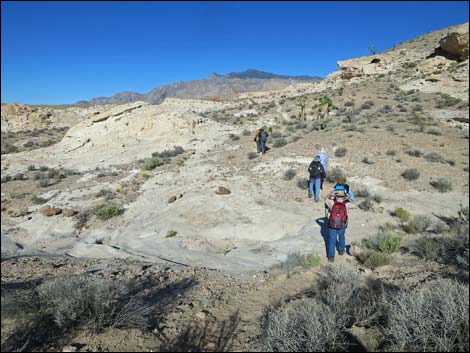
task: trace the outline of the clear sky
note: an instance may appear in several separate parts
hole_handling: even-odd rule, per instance
[[[429,32],[468,21],[469,2],[434,1],[424,2],[292,2],[136,2],[23,2],[1,1],[1,101],[34,104],[53,104],[72,103],[101,96],[109,96],[122,91],[147,92],[159,85],[207,77],[213,72],[224,74],[251,68],[280,74],[324,76],[337,69],[336,61],[370,54],[367,47],[374,46],[380,52],[400,43]]]

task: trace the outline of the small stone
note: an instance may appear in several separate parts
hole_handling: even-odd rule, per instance
[[[168,199],[168,203],[172,203],[176,201],[177,197],[175,196],[173,196]]]
[[[62,353],[63,352],[75,352],[77,351],[77,347],[71,346],[70,345],[68,346],[63,347]]]
[[[19,208],[9,209],[8,212],[12,217],[22,217],[26,215],[27,215],[28,211],[27,208],[21,207]]]
[[[64,216],[66,217],[70,217],[74,216],[77,212],[77,210],[71,209],[67,209],[63,211]]]
[[[216,194],[220,195],[224,195],[229,194],[232,192],[229,189],[222,186],[219,186],[218,191],[217,189]]]
[[[201,311],[195,314],[196,318],[203,320],[205,320],[207,316],[207,312],[208,313],[206,310],[202,310],[204,311]]]
[[[59,214],[63,211],[62,210],[61,208],[51,207],[49,205],[45,205],[39,209],[39,212],[44,216],[50,217],[51,216]]]

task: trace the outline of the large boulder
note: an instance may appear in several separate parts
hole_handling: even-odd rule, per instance
[[[465,60],[469,58],[469,31],[455,31],[448,34],[439,41],[440,46],[442,50],[456,57],[461,61]]]

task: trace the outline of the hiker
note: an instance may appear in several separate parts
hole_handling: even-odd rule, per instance
[[[257,153],[260,153],[261,151],[261,144],[260,137],[261,129],[258,129],[255,134],[254,139],[253,141],[256,142],[257,148]]]
[[[344,255],[346,250],[345,232],[348,224],[348,217],[346,204],[349,202],[354,202],[351,198],[349,194],[345,193],[344,190],[338,191],[333,191],[325,197],[325,203],[329,204],[330,214],[328,218],[328,227],[327,252],[328,262],[334,262],[335,254],[337,249],[339,255]]]
[[[336,178],[336,182],[330,195],[339,196],[341,197],[345,195],[349,196],[353,203],[355,202],[355,197],[350,187],[347,183],[346,177],[345,177],[341,175]],[[329,205],[325,205],[329,207],[330,209]]]
[[[313,194],[315,202],[319,202],[320,198],[320,189],[321,191],[323,181],[326,176],[325,170],[323,165],[321,162],[321,157],[317,154],[314,159],[309,166],[308,170],[310,174],[309,184],[308,197],[311,198]]]
[[[320,157],[320,161],[323,166],[325,171],[325,175],[326,175],[329,161],[329,157],[327,151],[322,147],[320,151],[316,154]]]
[[[259,138],[260,142],[260,148],[263,155],[266,153],[266,143],[268,135],[267,131],[264,130],[264,128],[262,128],[259,130],[260,132]]]

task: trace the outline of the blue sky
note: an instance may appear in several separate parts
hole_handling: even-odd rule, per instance
[[[367,47],[374,46],[380,52],[400,43],[429,32],[468,21],[468,2],[359,2],[135,2],[17,2],[1,1],[1,101],[34,104],[53,104],[72,103],[101,96],[110,96],[121,91],[147,92],[159,85],[208,77],[213,71],[222,74],[252,68],[279,74],[324,76],[337,69],[336,61],[370,54]]]

